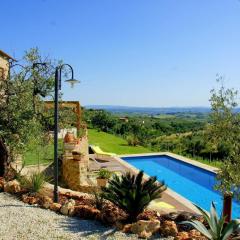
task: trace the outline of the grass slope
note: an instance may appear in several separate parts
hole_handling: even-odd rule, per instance
[[[29,144],[27,150],[23,156],[23,159],[25,163],[25,165],[32,165],[48,163],[53,162],[54,158],[54,149],[53,138],[52,141],[44,146],[40,146],[33,143]],[[63,141],[61,140],[59,140],[58,146],[59,152],[59,156],[62,152],[63,146]]]
[[[120,155],[121,154],[129,154],[146,153],[151,152],[150,150],[141,146],[135,146],[137,147],[132,146],[128,146],[128,145],[127,141],[119,137],[103,132],[93,129],[88,129],[89,144],[97,145],[100,146],[103,151],[115,153]]]
[[[47,163],[53,161],[53,144],[49,144],[51,145],[48,145],[44,148],[37,147],[35,146],[30,146],[32,147],[28,149],[24,155],[24,161],[26,165],[34,165],[40,163],[38,164]]]

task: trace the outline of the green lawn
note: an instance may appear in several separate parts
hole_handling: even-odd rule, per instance
[[[100,146],[103,151],[110,152],[118,154],[130,154],[147,153],[152,151],[148,149],[141,146],[135,146],[137,147],[132,146],[128,146],[128,145],[127,141],[119,137],[103,132],[98,131],[94,129],[88,129],[89,144],[96,145]]]
[[[27,150],[25,154],[24,155],[24,161],[26,165],[34,165],[40,163],[46,163],[52,161],[53,161],[53,144],[49,145],[43,149],[42,149],[38,147],[32,148]]]
[[[27,148],[27,150],[23,156],[23,158],[26,166],[27,165],[35,165],[39,163],[40,164],[52,162],[54,157],[54,149],[53,140],[48,144],[47,144],[44,146],[38,146],[34,144],[30,144]],[[59,155],[62,150],[62,144],[63,144],[62,140],[59,140]]]
[[[128,146],[127,142],[123,139],[107,133],[101,132],[96,131],[98,130],[93,129],[89,129],[88,131],[89,139],[89,143],[92,144],[100,146],[104,151],[111,152],[118,154],[129,154],[144,153],[151,152],[150,150],[140,146]],[[53,141],[50,142],[50,143],[44,146],[38,146],[33,143],[29,145],[27,150],[23,156],[25,164],[28,165],[35,165],[39,163],[41,164],[46,163],[52,162],[53,161],[54,151]],[[63,140],[59,141],[59,152],[63,151],[62,150],[62,141]]]
[[[148,149],[141,146],[128,146],[127,141],[121,138],[114,135],[103,132],[93,129],[88,129],[89,144],[97,145],[100,146],[103,151],[110,152],[118,154],[129,154],[148,153],[153,152]],[[34,165],[40,163],[48,163],[53,161],[54,149],[53,145],[53,141],[45,146],[36,146],[33,144],[31,144],[26,152],[23,157],[26,165]],[[222,163],[217,161],[211,162],[195,157],[194,160],[216,167],[219,167]],[[63,143],[61,139],[59,142],[59,155],[62,150],[63,146],[62,145]],[[191,158],[193,157],[189,156],[185,156]]]

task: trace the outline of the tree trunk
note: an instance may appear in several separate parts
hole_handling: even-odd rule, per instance
[[[6,147],[2,139],[0,139],[0,177],[3,177],[6,171],[8,156],[8,152]]]
[[[225,222],[227,223],[231,221],[232,213],[232,194],[230,193],[226,193],[224,194],[223,205],[223,215],[225,218]]]

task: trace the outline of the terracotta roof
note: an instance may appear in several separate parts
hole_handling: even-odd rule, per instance
[[[7,58],[7,59],[11,59],[15,61],[17,61],[15,59],[0,49],[0,55],[1,55]]]

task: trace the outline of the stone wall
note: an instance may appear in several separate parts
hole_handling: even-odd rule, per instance
[[[6,79],[8,75],[9,68],[9,64],[7,59],[0,55],[0,69],[1,67],[4,71],[4,79]]]
[[[74,190],[79,190],[79,189],[84,183],[87,174],[88,168],[89,159],[88,148],[88,139],[87,135],[79,139],[78,143],[75,144],[73,143],[69,144],[69,143],[64,144],[64,152],[62,168],[63,178],[68,187]],[[80,158],[78,161],[73,158],[72,151],[77,151],[81,153]],[[71,149],[71,144],[72,144],[72,148]]]

